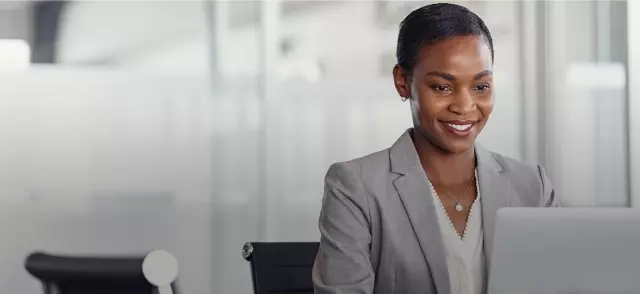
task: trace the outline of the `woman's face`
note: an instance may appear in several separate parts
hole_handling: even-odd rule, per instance
[[[410,78],[398,68],[394,69],[394,78],[399,94],[404,97],[410,97],[411,110],[415,129],[431,143],[446,152],[453,153],[462,153],[472,147],[478,135],[485,125],[493,109],[494,103],[491,52],[483,36],[463,36],[448,39],[431,46],[426,46],[420,51],[418,61]]]

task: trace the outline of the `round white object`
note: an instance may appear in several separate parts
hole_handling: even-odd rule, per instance
[[[178,275],[178,263],[176,258],[169,252],[162,250],[156,250],[149,253],[145,258],[142,265],[143,274],[150,283],[158,287],[167,286],[174,282]]]

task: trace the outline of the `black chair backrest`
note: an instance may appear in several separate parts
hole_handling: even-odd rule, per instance
[[[149,294],[158,293],[157,288],[149,283],[144,276],[142,270],[143,257],[120,258],[60,256],[37,252],[28,256],[25,263],[25,267],[28,272],[42,282],[44,289],[44,294]]]
[[[246,243],[243,247],[243,257],[250,262],[254,293],[257,294],[279,294],[277,293],[300,294],[305,293],[313,294],[313,286],[311,277],[314,261],[320,244],[316,242],[284,243],[266,243],[256,242],[254,243]]]

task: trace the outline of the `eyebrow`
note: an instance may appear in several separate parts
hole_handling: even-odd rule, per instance
[[[455,81],[456,77],[453,75],[448,73],[436,71],[433,71],[426,73],[425,76],[434,76],[439,77],[445,79],[449,81]],[[473,79],[476,80],[480,79],[486,76],[489,76],[493,74],[491,70],[485,70],[474,75]]]
[[[491,70],[487,70],[483,71],[474,75],[474,80],[477,80],[482,78],[486,76],[491,76],[493,74]]]

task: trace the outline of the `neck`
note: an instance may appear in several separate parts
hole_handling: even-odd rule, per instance
[[[422,166],[430,181],[435,184],[448,185],[453,185],[467,183],[475,176],[476,161],[475,156],[475,151],[473,147],[462,153],[449,153],[434,145],[423,136],[417,134],[414,139],[414,143]]]

